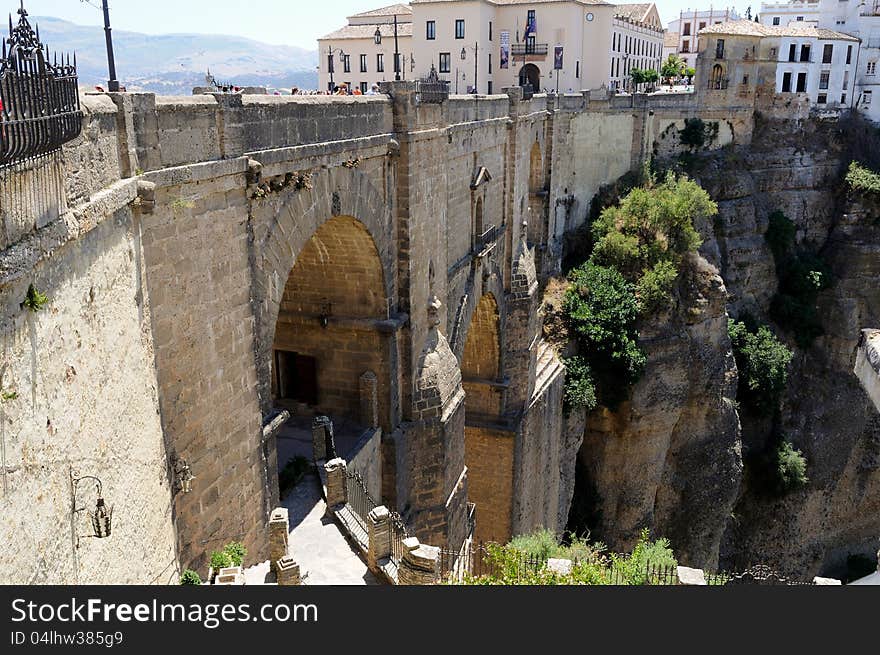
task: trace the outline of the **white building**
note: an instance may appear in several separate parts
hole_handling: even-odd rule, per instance
[[[442,79],[450,80],[452,92],[467,93],[475,88],[480,93],[498,93],[505,87],[528,83],[537,90],[575,91],[608,85],[613,21],[615,6],[602,0],[412,0],[416,69],[419,76],[426,76],[433,65]]]
[[[707,10],[691,10],[681,11],[678,19],[669,23],[667,27],[670,33],[679,33],[677,54],[685,61],[687,68],[696,68],[696,61],[698,49],[698,40],[700,32],[708,27],[730,21],[738,20],[740,16],[733,7],[717,9],[711,8]]]
[[[880,122],[880,79],[876,70],[880,64],[880,0],[867,0],[860,2],[853,0],[818,0],[810,2],[794,0],[787,3],[767,3],[762,5],[760,19],[763,24],[784,26],[785,22],[813,22],[820,28],[830,29],[850,35],[861,40],[861,49],[852,69],[853,89],[848,90],[852,98],[852,106],[862,112],[873,121]]]
[[[657,8],[653,2],[640,4],[627,4],[615,6],[612,24],[612,45],[610,59],[610,88],[630,91],[631,82],[630,73],[633,69],[654,70],[660,73],[664,42],[664,32]]]
[[[397,51],[400,55],[398,66],[401,79],[412,79],[414,75],[412,10],[409,5],[398,4],[348,17],[348,25],[319,39],[319,90],[329,90],[335,85],[346,84],[350,90],[358,89],[363,93],[367,92],[373,84],[395,79],[395,35],[394,22],[397,18]]]
[[[732,84],[747,86],[751,84],[766,84],[768,80],[749,80],[750,73],[744,68],[740,71],[724,70],[722,61],[738,57],[744,62],[754,62],[771,73],[775,94],[795,94],[807,98],[812,106],[818,109],[843,109],[853,105],[853,78],[860,52],[860,39],[830,29],[817,27],[814,23],[792,22],[785,26],[770,26],[746,20],[738,20],[708,27],[702,33],[707,37],[714,37],[715,53],[705,51],[705,57],[718,62],[707,76],[708,66],[703,67],[704,79],[697,80],[699,84],[707,84],[710,88],[723,89]],[[732,53],[731,49],[739,47],[737,37],[750,37],[755,39],[756,46],[746,46],[742,53]]]
[[[797,0],[790,2],[784,2],[762,3],[759,15],[759,19],[762,24],[769,26],[786,26],[793,22],[819,23],[820,2],[814,1]]]

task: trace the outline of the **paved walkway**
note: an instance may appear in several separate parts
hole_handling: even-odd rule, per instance
[[[314,474],[309,474],[301,480],[280,504],[289,510],[290,533],[289,542],[290,550],[305,577],[304,584],[311,585],[374,585],[379,583],[347,540],[333,520],[324,517],[326,505],[320,493],[318,479]]]

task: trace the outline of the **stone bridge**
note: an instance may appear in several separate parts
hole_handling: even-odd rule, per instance
[[[264,527],[278,493],[275,433],[264,428],[279,407],[305,417],[319,412],[380,432],[381,502],[397,509],[420,541],[457,548],[466,534],[468,501],[477,504],[477,538],[502,540],[537,526],[563,530],[573,489],[575,454],[583,435],[562,416],[564,368],[542,339],[540,282],[560,270],[564,235],[584,224],[594,194],[655,152],[674,147],[674,131],[687,116],[724,117],[719,144],[751,139],[752,108],[699,110],[689,97],[590,100],[589,94],[523,99],[519,88],[500,96],[451,98],[439,104],[422,103],[416,82],[389,83],[386,96],[353,98],[203,95],[186,98],[135,94],[86,95],[83,135],[61,152],[0,171],[0,294],[3,304],[0,425],[4,535],[13,535],[0,557],[5,582],[151,583],[173,581],[182,566],[204,566],[206,553],[233,539],[244,541],[253,556],[265,555]],[[96,502],[91,488],[71,486],[71,476],[96,475],[115,514],[111,539],[80,539],[89,530],[86,516],[70,510]],[[177,489],[173,470],[177,457],[186,459],[196,477],[190,494]],[[44,308],[22,306],[30,285],[49,298]]]

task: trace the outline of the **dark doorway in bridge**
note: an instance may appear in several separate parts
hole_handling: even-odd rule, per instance
[[[284,400],[298,402],[314,407],[318,402],[317,361],[314,357],[302,355],[298,353],[280,350],[275,350],[275,361],[276,383],[278,391],[278,398]]]
[[[540,71],[536,65],[530,63],[525,65],[520,69],[519,76],[519,85],[522,86],[531,85],[534,92],[538,92],[540,89]]]

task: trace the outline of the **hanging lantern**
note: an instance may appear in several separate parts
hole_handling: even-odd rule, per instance
[[[109,537],[111,533],[113,507],[107,507],[103,498],[98,497],[95,511],[89,513],[94,531],[94,536],[98,538],[104,538]]]

